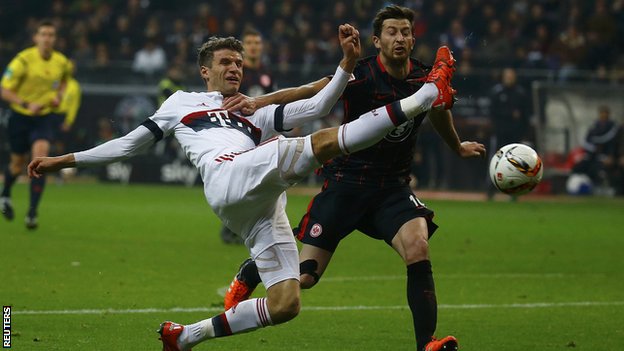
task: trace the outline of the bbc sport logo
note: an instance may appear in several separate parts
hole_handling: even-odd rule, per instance
[[[11,348],[11,306],[3,306],[3,348]]]

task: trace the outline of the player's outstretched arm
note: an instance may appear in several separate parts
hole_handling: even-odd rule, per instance
[[[241,112],[246,115],[252,114],[259,108],[272,104],[285,104],[304,99],[308,99],[319,93],[329,82],[328,78],[321,79],[298,87],[282,89],[265,95],[252,98],[240,93],[230,97],[225,98],[222,107],[227,110],[233,112]],[[341,46],[343,50],[343,57],[340,63],[340,67],[348,73],[352,73],[354,69],[361,52],[359,32],[356,28],[348,24],[339,26],[339,38]]]
[[[280,90],[256,97],[250,97],[240,93],[224,98],[222,108],[232,112],[240,112],[245,115],[251,115],[258,109],[273,104],[284,104],[312,97],[328,84],[330,80],[326,76],[316,81],[305,84],[298,87],[285,88]]]
[[[438,133],[450,148],[461,157],[465,158],[476,157],[484,157],[486,151],[485,146],[481,143],[470,141],[461,142],[453,123],[451,112],[448,110],[431,110],[429,113],[429,119],[432,124]]]
[[[82,167],[103,165],[127,159],[144,151],[152,145],[156,139],[153,133],[146,127],[141,125],[126,135],[120,138],[114,139],[90,149],[57,157],[44,157],[36,158],[28,165],[28,174],[32,177],[39,177],[44,173],[57,171],[63,168],[74,167]]]

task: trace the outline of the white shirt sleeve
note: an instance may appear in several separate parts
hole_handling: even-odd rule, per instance
[[[157,141],[170,134],[179,120],[176,110],[176,105],[178,100],[179,94],[175,93],[162,104],[158,111],[141,125],[124,136],[110,141],[85,151],[73,153],[77,166],[94,166],[107,164],[127,159],[131,157],[146,151],[150,147]]]
[[[283,130],[289,130],[295,127],[300,126],[308,122],[328,115],[333,107],[339,99],[343,92],[352,74],[345,71],[339,66],[336,70],[335,74],[329,83],[315,95],[311,98],[297,101],[284,105],[282,117],[278,116],[279,108],[276,112],[276,124],[281,123],[277,118],[283,118],[282,124]]]
[[[77,166],[94,166],[117,162],[129,158],[146,150],[154,143],[155,137],[153,133],[145,126],[141,125],[124,136],[116,139],[111,140],[105,143],[85,151],[74,153],[75,162]]]
[[[263,131],[263,140],[274,135],[304,124],[308,122],[325,116],[329,114],[331,110],[342,94],[351,76],[339,66],[334,76],[328,84],[315,95],[308,99],[300,100],[283,105],[269,105],[257,110],[252,116],[247,117],[252,123]]]

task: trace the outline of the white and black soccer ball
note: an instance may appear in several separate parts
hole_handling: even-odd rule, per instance
[[[489,169],[489,173],[491,180],[495,187],[505,194],[516,195],[526,194],[532,190],[540,183],[543,173],[543,165],[541,159],[535,150],[524,144],[514,143],[503,146],[499,149],[491,159]]]

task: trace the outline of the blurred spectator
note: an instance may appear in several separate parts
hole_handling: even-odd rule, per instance
[[[149,76],[156,74],[165,70],[167,62],[165,52],[160,46],[156,44],[154,38],[147,38],[142,49],[135,54],[132,69],[136,72],[145,74]]]
[[[500,147],[510,143],[523,142],[528,142],[531,140],[530,135],[530,103],[529,98],[523,87],[518,84],[516,71],[512,68],[506,68],[502,71],[501,82],[494,86],[491,93],[490,118],[494,131],[493,135],[494,139],[490,150],[494,152]]]
[[[614,44],[617,32],[617,26],[614,17],[609,13],[606,1],[602,0],[596,0],[595,3],[594,11],[587,21],[587,30],[588,52],[589,53],[588,62],[590,68],[594,69],[600,65],[605,65],[609,66],[612,64],[615,52],[615,48]]]
[[[488,31],[482,42],[482,45],[474,55],[478,58],[482,65],[499,66],[502,64],[508,63],[513,53],[510,41],[505,35],[503,31],[502,22],[498,19],[492,19],[488,25]]]
[[[559,76],[559,81],[562,82],[572,80],[578,77],[578,70],[581,69],[587,53],[586,38],[573,23],[567,27],[565,31],[560,34],[558,39],[554,45],[553,51],[555,51],[560,63]]]
[[[585,174],[590,178],[597,189],[604,189],[609,186],[610,180],[615,179],[616,165],[618,158],[619,139],[621,131],[621,126],[611,119],[609,106],[600,106],[598,110],[598,117],[588,131],[583,146],[584,154],[580,161],[574,166],[571,172]]]

